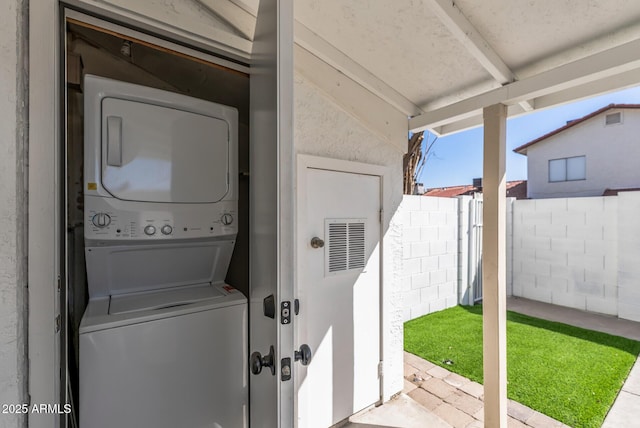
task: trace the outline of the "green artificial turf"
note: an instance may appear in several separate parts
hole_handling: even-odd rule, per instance
[[[535,318],[512,312],[507,312],[507,351],[508,397],[573,427],[600,427],[640,351],[640,342],[607,334]],[[419,318],[405,323],[404,334],[404,346],[407,351],[473,380],[482,383],[482,306],[464,307],[459,306]],[[445,364],[448,359],[454,364]]]

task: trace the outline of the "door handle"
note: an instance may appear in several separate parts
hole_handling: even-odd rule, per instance
[[[122,118],[117,116],[107,116],[107,165],[111,166],[120,167],[122,166]]]
[[[312,358],[312,352],[310,347],[306,344],[302,344],[299,349],[300,350],[294,351],[294,360],[296,361],[300,361],[302,365],[307,366],[310,362]]]
[[[321,238],[317,237],[313,237],[310,243],[311,247],[315,249],[324,247],[324,242]]]
[[[275,375],[274,353],[274,347],[270,345],[270,351],[268,355],[262,356],[259,351],[253,352],[250,358],[250,369],[253,374],[257,375],[261,373],[263,367],[269,367],[272,375]]]

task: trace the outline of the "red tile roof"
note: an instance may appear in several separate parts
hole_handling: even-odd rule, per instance
[[[569,121],[567,124],[531,141],[520,146],[514,149],[514,152],[521,154],[526,155],[526,149],[535,144],[559,133],[565,130],[573,127],[606,111],[613,109],[636,109],[640,108],[640,104],[610,104],[585,116],[581,118]]]
[[[454,186],[428,189],[424,196],[449,197],[454,197],[462,195],[470,195],[479,191],[480,190],[472,185],[462,185],[460,186]]]
[[[461,185],[455,186],[428,189],[424,196],[447,197],[453,197],[465,195],[472,195],[475,193],[482,193],[482,188],[471,185]],[[526,180],[519,180],[517,181],[511,181],[506,183],[507,193],[507,197],[514,197],[518,199],[527,199],[527,184]]]

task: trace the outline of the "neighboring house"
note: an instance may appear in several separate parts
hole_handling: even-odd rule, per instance
[[[567,122],[566,125],[518,147],[513,151],[527,156],[528,176],[528,198],[539,198],[599,196],[615,194],[619,191],[640,187],[640,170],[637,165],[637,160],[640,155],[640,145],[637,140],[640,129],[640,104],[610,104],[581,118]]]
[[[475,183],[475,179],[473,185],[465,185],[433,188],[427,189],[423,196],[446,197],[454,197],[466,195],[473,195],[477,193],[482,193],[482,187],[481,183]],[[506,196],[518,199],[527,199],[527,180],[518,180],[516,181],[510,181],[506,183]]]

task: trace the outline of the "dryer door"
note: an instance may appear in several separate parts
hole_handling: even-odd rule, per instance
[[[147,202],[191,203],[210,203],[222,200],[230,189],[228,183],[230,146],[229,139],[229,124],[224,120],[183,110],[134,101],[108,97],[102,100],[102,146],[101,151],[102,185],[114,197],[124,200]]]

